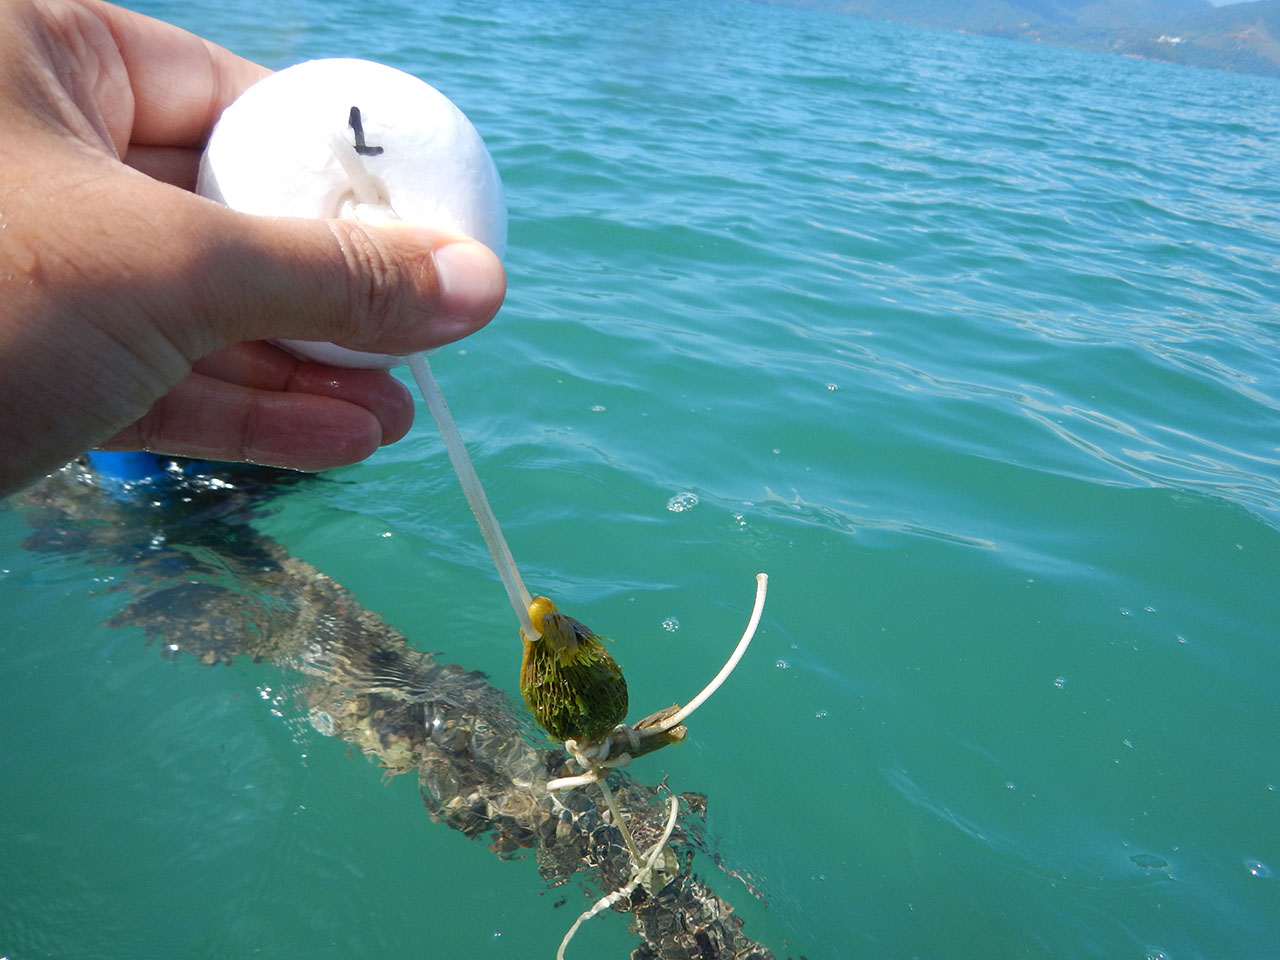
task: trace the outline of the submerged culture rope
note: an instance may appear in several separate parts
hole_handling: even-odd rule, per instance
[[[550,793],[545,784],[572,762],[552,746],[531,741],[509,698],[479,672],[440,662],[418,650],[333,580],[289,553],[253,526],[269,497],[309,478],[257,468],[220,466],[215,476],[172,468],[146,486],[147,496],[120,496],[121,487],[74,464],[27,491],[18,502],[33,528],[23,547],[123,571],[110,605],[117,610],[108,625],[142,630],[164,658],[189,655],[203,665],[229,663],[241,656],[277,664],[296,680],[297,714],[321,734],[345,740],[382,764],[385,778],[411,772],[418,780],[430,818],[485,844],[501,858],[531,856],[543,880],[558,886],[585,870],[601,891],[624,891],[635,874],[634,861],[597,790]],[[704,836],[706,796],[681,792],[679,818],[666,848],[641,886],[613,899],[612,910],[628,913],[641,944],[631,953],[633,960],[772,960],[770,949],[746,936],[741,915],[692,872],[697,850],[720,863]],[[668,816],[669,791],[619,772],[609,785],[646,851],[650,850]],[[156,547],[155,530],[164,529],[166,542]],[[139,551],[152,559],[138,565]]]
[[[604,896],[578,917],[562,940],[556,955],[557,960],[564,960],[565,950],[581,925],[592,917],[632,894],[638,886],[652,877],[657,862],[665,851],[676,823],[679,809],[679,799],[672,795],[669,802],[668,820],[661,836],[644,858],[642,867],[638,867],[634,875],[625,886]],[[641,860],[633,841],[627,832],[631,854],[637,860]],[[606,794],[611,810],[617,810],[611,794]]]

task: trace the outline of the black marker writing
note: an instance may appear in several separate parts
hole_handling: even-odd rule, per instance
[[[356,106],[351,106],[349,117],[349,125],[353,131],[355,139],[355,152],[361,156],[376,156],[383,153],[383,147],[366,145],[360,109]]]

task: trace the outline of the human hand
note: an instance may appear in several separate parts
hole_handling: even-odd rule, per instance
[[[494,315],[506,290],[498,257],[477,242],[409,225],[248,217],[192,194],[201,150],[221,110],[267,70],[172,26],[95,0],[0,0],[0,445],[0,494],[9,492],[92,446],[266,463],[312,471],[355,461],[405,434],[413,417],[409,391],[385,371],[351,370],[300,361],[265,340],[277,338],[328,340],[375,352],[408,353],[440,345],[474,332]]]

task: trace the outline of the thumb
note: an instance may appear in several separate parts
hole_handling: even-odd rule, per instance
[[[392,222],[374,225],[352,220],[316,220],[248,216],[199,201],[207,207],[209,229],[201,230],[208,293],[202,312],[219,346],[244,340],[281,338],[328,340],[358,349],[400,354],[432,348],[462,338],[486,324],[496,313],[505,296],[506,280],[501,262],[491,250],[470,238],[413,224]]]

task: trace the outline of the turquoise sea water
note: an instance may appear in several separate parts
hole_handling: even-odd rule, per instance
[[[708,828],[727,870],[750,877],[763,899],[708,861],[702,870],[778,958],[1265,958],[1280,954],[1280,96],[1275,81],[720,0],[619,5],[582,2],[177,4],[136,4],[273,67],[331,54],[382,59],[429,80],[462,106],[488,141],[505,182],[511,214],[510,297],[491,327],[433,361],[527,581],[615,641],[639,714],[690,695],[715,671],[743,628],[757,570],[772,575],[763,628],[738,673],[695,719],[689,744],[636,763],[636,776],[709,794]],[[545,890],[529,861],[506,862],[427,818],[410,777],[381,783],[376,769],[305,727],[277,667],[167,662],[133,630],[108,629],[113,571],[22,549],[26,521],[0,510],[0,675],[0,955],[12,958],[549,957],[588,893]],[[407,441],[281,497],[260,528],[349,588],[413,640],[516,690],[516,628],[425,409]],[[585,926],[569,956],[624,957],[635,942],[617,915]]]

